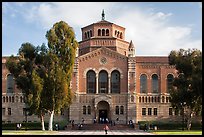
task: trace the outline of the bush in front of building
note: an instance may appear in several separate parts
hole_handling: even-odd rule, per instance
[[[27,130],[25,129],[30,130],[41,130],[42,129],[41,124],[40,122],[29,122],[27,123],[21,123],[21,127],[20,130]],[[17,124],[20,124],[18,123],[2,123],[2,130],[17,130]],[[47,131],[48,127],[48,123],[45,122],[45,128]]]
[[[157,130],[179,130],[183,129],[183,123],[180,121],[167,121],[169,122],[165,121],[167,122],[155,121],[138,121],[139,129],[141,130],[145,130],[145,123],[148,129],[146,130],[155,130],[155,126]],[[192,122],[192,126],[191,130],[201,130],[202,128],[202,127],[201,123],[197,122]],[[186,124],[184,124],[184,128],[186,131]]]

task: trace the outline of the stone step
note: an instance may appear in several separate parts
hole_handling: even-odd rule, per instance
[[[69,124],[65,130],[80,130],[78,129],[85,130],[104,130],[104,128],[106,124],[100,124],[96,123],[94,124],[84,124],[83,123],[82,128],[79,128],[77,124],[73,125],[75,126],[73,128],[71,124]],[[136,128],[133,128],[128,125],[124,124],[120,124],[112,125],[112,127],[109,123],[108,125],[110,130],[133,130]],[[136,125],[135,127],[137,127]]]

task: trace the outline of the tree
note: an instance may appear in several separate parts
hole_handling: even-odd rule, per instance
[[[75,39],[75,35],[73,30],[66,22],[62,21],[55,23],[52,28],[48,31],[47,30],[46,38],[48,39],[49,55],[49,61],[47,80],[47,84],[49,84],[49,86],[44,86],[47,88],[46,93],[49,97],[50,101],[49,102],[49,111],[48,111],[50,115],[49,126],[49,130],[52,130],[52,127],[54,112],[59,112],[62,107],[68,106],[71,102],[72,94],[70,89],[71,73],[72,75],[73,66],[76,54],[76,48],[78,47],[78,43]]]
[[[201,114],[202,110],[202,53],[200,50],[194,49],[187,49],[189,50],[180,49],[179,51],[175,51],[175,50],[171,51],[169,57],[169,64],[171,65],[175,65],[176,68],[178,73],[178,77],[175,78],[173,83],[174,89],[173,87],[170,91],[170,96],[171,96],[170,100],[173,107],[179,109],[183,112],[183,116],[185,114],[186,119],[187,123],[187,129],[190,129],[191,121],[191,119],[194,114],[198,115]],[[184,113],[184,106],[187,109]]]
[[[36,114],[40,117],[42,125],[42,130],[45,130],[44,125],[44,118],[45,110],[43,105],[44,97],[46,96],[42,96],[44,81],[39,75],[40,70],[39,65],[39,60],[43,58],[42,54],[43,55],[45,51],[45,45],[41,45],[43,46],[37,48],[31,44],[29,43],[23,43],[20,48],[18,52],[19,57],[10,56],[6,63],[6,66],[10,72],[14,75],[17,86],[17,88],[21,90],[24,95],[27,108],[29,108],[29,113],[32,114]],[[42,49],[41,54],[38,54],[39,50]]]

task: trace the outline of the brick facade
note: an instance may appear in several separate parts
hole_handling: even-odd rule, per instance
[[[170,74],[176,77],[176,69],[168,64],[168,57],[155,57],[135,56],[133,43],[125,41],[125,28],[107,21],[103,20],[92,24],[82,28],[82,39],[79,43],[78,55],[75,61],[71,84],[71,88],[74,93],[73,103],[70,105],[69,111],[65,111],[63,115],[56,116],[58,120],[75,120],[76,123],[81,122],[82,118],[85,119],[85,123],[92,123],[95,117],[99,121],[101,117],[107,118],[110,120],[115,121],[118,117],[118,122],[123,123],[128,123],[129,119],[135,122],[147,120],[157,120],[168,119],[174,117],[174,111],[173,116],[169,115],[169,108],[171,108],[169,100],[169,94],[167,91],[167,76]],[[2,117],[2,121],[20,122],[25,120],[25,116],[23,114],[23,109],[26,105],[20,99],[22,94],[15,86],[14,93],[7,94],[7,76],[9,73],[5,66],[5,64],[7,57],[2,57],[2,111],[5,107],[5,113]],[[111,93],[111,84],[112,74],[113,70],[119,72],[120,86],[118,93]],[[91,69],[95,74],[95,93],[87,93],[87,74]],[[107,73],[107,79],[106,83],[108,87],[105,93],[99,93],[103,91],[102,85],[101,88],[99,79],[101,70]],[[147,89],[146,93],[141,93],[141,75],[146,74]],[[152,85],[153,81],[153,75],[158,78],[158,88],[156,93],[153,93]],[[40,121],[36,116],[29,116],[30,121]],[[8,96],[15,97],[14,102],[5,101]],[[11,115],[7,115],[8,108],[11,108],[12,113]],[[146,113],[144,116],[141,112],[146,109]]]

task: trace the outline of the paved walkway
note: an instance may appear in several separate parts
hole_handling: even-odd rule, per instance
[[[56,134],[61,135],[105,135],[105,131],[101,130],[72,130],[70,131],[60,131]],[[142,131],[143,130],[109,130],[107,135],[154,135],[154,134]]]

